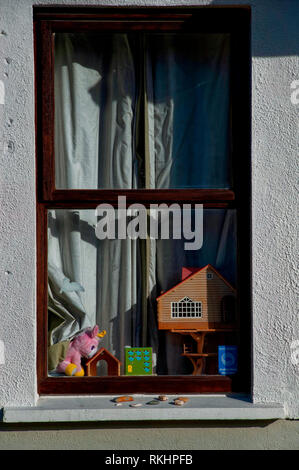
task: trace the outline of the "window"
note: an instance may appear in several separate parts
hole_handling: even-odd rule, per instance
[[[249,46],[249,12],[248,8],[132,9],[59,9],[35,8],[37,126],[38,322],[38,376],[40,393],[81,393],[186,392],[248,390],[250,371],[250,229]],[[192,376],[183,353],[183,331],[173,331],[166,318],[161,329],[157,319],[157,299],[161,293],[181,284],[186,267],[193,272],[211,263],[237,291],[237,314],[233,325],[226,320],[224,327],[211,336],[211,344],[238,344],[240,369],[234,378],[212,374]],[[52,373],[50,347],[69,341],[83,329],[94,324],[107,331],[102,345],[124,367],[125,346],[152,348],[156,358],[154,374],[146,377],[126,377],[123,370],[120,376],[66,377]],[[125,198],[126,205],[143,204],[149,218],[153,205],[165,205],[182,209],[186,203],[191,227],[196,221],[195,204],[203,204],[203,247],[185,251],[186,234],[182,226],[168,237],[106,238],[98,236],[95,209],[103,203],[116,210],[115,231],[120,234],[120,198]],[[217,300],[218,311],[203,319],[203,301],[183,295],[180,300],[171,301],[171,319],[184,317],[184,327],[189,335],[185,320],[201,318],[207,334],[215,330],[211,325],[221,323],[221,302]],[[206,294],[209,303],[218,291],[218,275],[211,274]],[[132,214],[126,214],[126,225],[132,221]]]
[[[171,305],[171,314],[173,318],[180,317],[201,317],[202,311],[202,303],[200,302],[193,302],[190,298],[186,297],[178,302],[172,302]]]

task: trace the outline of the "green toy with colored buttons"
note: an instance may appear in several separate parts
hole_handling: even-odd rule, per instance
[[[125,375],[133,376],[138,375],[152,375],[152,347],[143,347],[139,348],[125,347]]]

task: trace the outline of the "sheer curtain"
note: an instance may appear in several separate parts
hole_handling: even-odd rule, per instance
[[[147,46],[146,66],[147,70],[146,78],[148,102],[149,146],[150,188],[227,188],[231,187],[229,152],[230,90],[229,86],[230,66],[230,36],[226,34],[175,34],[159,35],[148,37]]]

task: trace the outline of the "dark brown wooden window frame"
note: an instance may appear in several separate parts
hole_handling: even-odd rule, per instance
[[[37,230],[37,377],[39,394],[107,394],[130,393],[225,393],[234,391],[248,393],[251,386],[251,220],[250,111],[250,7],[133,8],[98,8],[36,7],[34,11],[35,59],[36,83],[36,102]],[[148,206],[153,203],[202,203],[204,207],[233,208],[237,209],[238,267],[237,285],[239,321],[240,338],[239,353],[240,372],[235,376],[163,376],[141,377],[84,377],[80,378],[48,377],[47,364],[47,210],[62,208],[91,209],[104,202],[116,205],[119,195],[126,196],[128,204],[138,202]],[[54,144],[54,32],[86,32],[99,30],[119,32],[145,31],[184,32],[226,32],[231,34],[231,145],[233,172],[233,188],[228,190],[216,189],[186,189],[94,190],[59,190],[55,188]]]

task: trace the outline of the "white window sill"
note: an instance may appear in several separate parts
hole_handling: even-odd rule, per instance
[[[50,396],[41,397],[35,407],[4,407],[3,412],[3,422],[9,423],[40,422],[77,422],[100,421],[159,421],[182,420],[269,420],[285,418],[283,405],[274,403],[260,404],[253,404],[248,396],[240,395],[188,395],[189,401],[182,406],[176,406],[171,402],[179,396],[169,395],[169,402],[161,402],[157,405],[147,405],[146,403],[156,397],[147,395],[132,395],[134,399],[133,403],[143,403],[139,408],[130,407],[129,401],[119,406],[115,406],[113,400],[116,396],[78,396],[74,397]]]

